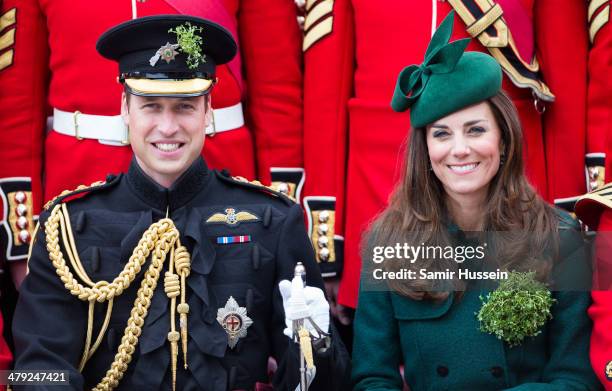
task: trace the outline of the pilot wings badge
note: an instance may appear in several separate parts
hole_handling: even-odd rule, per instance
[[[223,223],[232,226],[239,224],[241,222],[253,221],[257,221],[260,219],[255,215],[246,211],[242,211],[236,212],[236,209],[230,207],[225,209],[225,214],[221,213],[215,213],[206,220],[206,224]]]

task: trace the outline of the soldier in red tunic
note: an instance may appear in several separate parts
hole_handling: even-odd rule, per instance
[[[360,238],[369,221],[386,206],[387,198],[399,172],[402,143],[409,128],[408,113],[394,113],[389,106],[396,76],[405,64],[418,63],[436,26],[453,8],[464,23],[456,23],[453,39],[474,36],[468,50],[487,51],[501,63],[505,74],[503,85],[518,109],[523,123],[528,177],[545,198],[560,205],[571,205],[577,196],[585,192],[587,34],[584,22],[587,10],[584,2],[547,0],[448,0],[390,1],[382,3],[366,0],[307,1],[304,46],[305,55],[304,126],[305,167],[308,173],[304,194],[313,244],[317,247],[321,270],[329,276],[342,275],[338,300],[342,304],[355,307],[360,269],[359,246]]]
[[[612,391],[612,316],[612,244],[612,183],[602,186],[605,180],[604,174],[612,169],[612,161],[609,157],[612,152],[612,80],[609,75],[612,58],[612,28],[609,22],[611,5],[609,0],[590,0],[588,10],[589,37],[591,45],[588,60],[589,77],[588,92],[588,140],[590,144],[606,145],[606,153],[595,157],[598,161],[597,167],[589,170],[589,180],[592,188],[598,189],[586,195],[576,203],[576,214],[591,230],[597,230],[597,236],[595,240],[594,280],[593,303],[588,311],[593,323],[590,353],[593,369],[606,389]],[[603,168],[605,158],[605,171]]]
[[[4,334],[4,320],[0,314],[0,370],[9,370],[12,360],[12,354],[3,336]],[[0,15],[0,43],[4,35],[3,31],[5,27],[5,23],[4,19],[2,15]],[[0,44],[0,69],[2,66],[2,57],[3,59],[2,50],[3,46],[4,45]],[[0,213],[4,213],[6,209],[4,199],[0,208]],[[0,390],[3,390],[7,389],[3,386],[0,386]],[[0,0],[0,10],[2,6],[2,0]],[[2,260],[2,256],[0,256],[0,260]]]
[[[97,55],[95,45],[97,37],[109,27],[137,16],[160,14],[189,14],[213,20],[227,28],[239,41],[239,55],[228,64],[218,68],[219,82],[212,97],[215,121],[205,131],[210,136],[202,153],[213,168],[229,168],[232,174],[252,178],[257,176],[264,182],[274,181],[277,188],[298,197],[302,175],[302,89],[300,36],[294,3],[286,0],[214,0],[202,2],[179,0],[115,0],[92,2],[61,0],[5,0],[2,8],[0,22],[0,84],[3,90],[0,96],[1,142],[0,194],[4,202],[0,233],[1,257],[11,261],[25,258],[35,219],[43,203],[65,189],[102,179],[109,173],[127,169],[131,153],[125,142],[128,130],[119,118],[121,87],[116,81],[116,64]],[[45,126],[47,115],[54,116]]]
[[[589,314],[593,321],[593,330],[591,338],[590,355],[592,367],[602,383],[608,391],[612,389],[612,259],[610,255],[612,251],[612,183],[588,194],[577,201],[575,210],[578,217],[593,230],[597,230],[594,249],[594,276],[592,297],[593,302],[589,310]]]

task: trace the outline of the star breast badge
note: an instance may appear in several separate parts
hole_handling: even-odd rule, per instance
[[[151,66],[155,66],[160,59],[165,60],[167,64],[174,60],[179,53],[176,49],[180,48],[178,44],[172,44],[168,42],[159,48],[153,57],[150,58],[149,62]]]
[[[236,209],[230,207],[225,209],[225,214],[221,213],[216,213],[209,217],[206,221],[206,223],[224,223],[231,226],[234,226],[241,222],[252,221],[256,221],[260,219],[257,216],[251,213],[246,211],[242,211],[236,212]]]
[[[254,323],[247,315],[246,307],[240,307],[234,298],[230,296],[224,307],[218,309],[217,316],[217,320],[226,332],[228,336],[228,345],[232,350],[235,346],[240,338],[246,337],[248,328]]]

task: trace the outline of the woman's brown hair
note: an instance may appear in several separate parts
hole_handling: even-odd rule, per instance
[[[496,262],[502,270],[535,270],[539,279],[545,279],[550,271],[551,246],[556,249],[555,235],[550,234],[557,231],[557,219],[554,209],[538,196],[525,177],[522,154],[522,131],[517,111],[509,97],[502,90],[487,101],[491,108],[500,130],[503,147],[502,155],[505,160],[489,185],[483,232],[504,231],[503,235],[496,235],[493,254],[488,253],[487,262]],[[423,244],[441,246],[452,245],[452,239],[448,232],[449,217],[442,185],[430,167],[425,128],[412,128],[410,133],[400,180],[392,193],[388,207],[376,218],[365,235],[362,244],[364,266],[372,261],[373,247],[378,246],[394,246],[398,243],[416,246]],[[453,287],[441,289],[433,281],[422,279],[399,279],[388,281],[390,288],[402,295],[415,299],[427,298],[437,300],[446,298],[451,290],[462,291],[466,284],[456,280]],[[458,263],[451,259],[420,259],[413,263],[397,259],[386,259],[382,264],[386,271],[426,269],[433,272],[458,269]]]

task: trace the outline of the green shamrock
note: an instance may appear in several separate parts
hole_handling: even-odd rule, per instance
[[[541,329],[547,321],[552,318],[551,307],[556,300],[552,298],[552,294],[543,283],[536,280],[534,272],[523,273],[517,272],[511,272],[506,280],[502,281],[497,289],[485,297],[480,297],[483,304],[477,315],[480,325],[480,330],[494,335],[508,343],[510,347],[517,346],[527,337],[535,336],[541,333]]]
[[[168,32],[176,34],[179,47],[179,51],[180,51],[188,56],[186,63],[190,69],[197,69],[200,63],[206,63],[206,55],[202,53],[203,38],[197,34],[203,32],[203,27],[194,26],[190,24],[189,21],[173,29],[169,29]]]

